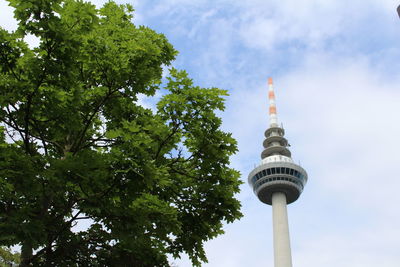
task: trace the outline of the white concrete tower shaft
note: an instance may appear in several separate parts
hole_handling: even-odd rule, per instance
[[[273,222],[273,233],[274,255],[274,267],[292,267],[292,263],[290,243],[288,222],[287,207],[286,195],[281,192],[272,193]]]

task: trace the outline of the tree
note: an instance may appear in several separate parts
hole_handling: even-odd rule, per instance
[[[21,266],[168,266],[167,254],[177,258],[182,253],[187,253],[196,267],[207,260],[203,248],[203,242],[223,233],[222,222],[232,222],[240,217],[240,203],[233,197],[239,190],[239,173],[229,166],[229,157],[237,151],[236,140],[220,129],[221,119],[215,114],[215,110],[223,110],[226,91],[215,88],[203,88],[193,85],[186,72],[171,68],[166,83],[161,83],[163,66],[169,66],[177,53],[165,37],[148,28],[131,24],[133,7],[109,2],[99,9],[90,3],[77,0],[7,0],[14,9],[19,28],[12,33],[0,28],[0,231],[0,245],[8,247],[15,245],[21,246]],[[158,103],[155,112],[138,104],[138,93],[152,97],[158,89],[165,93]],[[29,47],[23,38],[28,34],[36,36],[40,42],[37,47]],[[89,221],[87,229],[74,227],[77,222]]]

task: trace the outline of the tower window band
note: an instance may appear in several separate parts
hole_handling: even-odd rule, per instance
[[[298,185],[302,187],[303,188],[304,187],[303,182],[304,184],[304,175],[296,170],[289,168],[278,167],[276,168],[270,168],[262,170],[254,175],[251,180],[251,181],[253,185],[258,181],[261,179],[270,175],[280,174],[284,174],[293,176],[301,180],[299,182],[299,180],[286,177],[279,178],[275,177],[272,177],[268,179],[266,179],[257,186],[257,187],[262,184],[268,181],[273,181],[272,179],[277,178],[274,180],[282,180],[289,181]]]

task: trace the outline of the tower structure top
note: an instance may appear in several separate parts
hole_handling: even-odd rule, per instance
[[[284,136],[285,132],[283,128],[279,127],[277,116],[274,87],[272,78],[268,78],[269,113],[269,127],[265,132],[265,139],[263,143],[264,148],[261,154],[261,164],[253,170],[249,175],[249,182],[258,198],[263,202],[271,205],[272,201],[272,195],[277,192],[285,193],[288,204],[297,200],[303,190],[307,180],[307,173],[302,167],[294,163],[291,157],[291,153],[288,147],[289,145],[287,140]]]

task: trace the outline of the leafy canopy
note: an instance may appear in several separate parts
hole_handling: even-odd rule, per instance
[[[0,246],[21,245],[21,266],[168,266],[167,255],[178,257],[182,253],[187,253],[195,266],[207,260],[203,248],[204,242],[222,233],[222,221],[232,222],[240,217],[240,205],[233,195],[239,191],[239,173],[229,167],[229,157],[237,151],[236,142],[231,135],[220,130],[221,120],[214,111],[224,109],[224,89],[195,87],[185,72],[170,68],[170,75],[162,88],[161,81],[163,66],[169,65],[177,53],[164,36],[144,26],[137,27],[131,22],[133,7],[109,2],[99,9],[90,3],[77,0],[9,0],[19,24],[15,33],[0,29]],[[157,105],[155,112],[138,104],[138,94],[151,96],[161,89],[166,92]],[[28,34],[36,36],[40,42],[37,47],[29,47],[23,38]],[[73,226],[86,220],[87,229]]]

